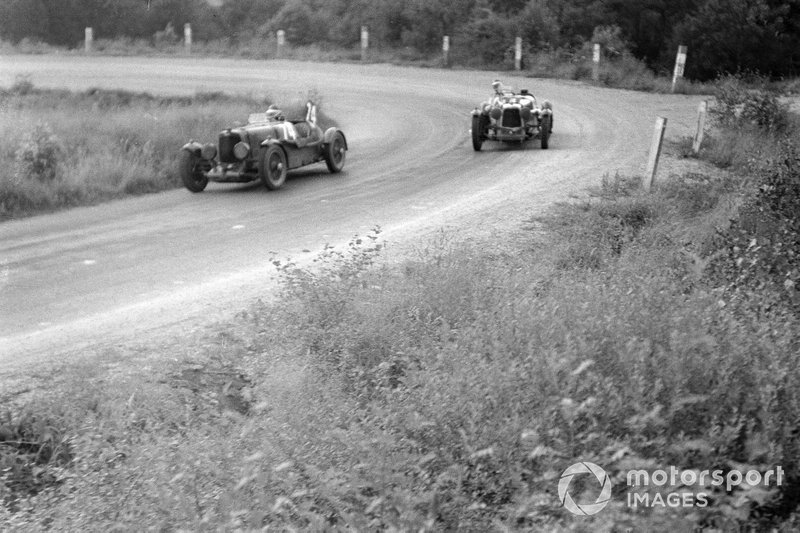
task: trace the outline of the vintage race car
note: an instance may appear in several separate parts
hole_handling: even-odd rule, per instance
[[[339,129],[332,127],[323,132],[316,122],[316,106],[308,102],[306,120],[287,120],[280,111],[271,107],[267,112],[251,114],[246,125],[224,130],[219,135],[218,144],[210,143],[205,144],[192,140],[183,146],[180,153],[178,170],[184,186],[191,192],[202,192],[210,181],[232,183],[243,183],[260,179],[268,189],[274,190],[283,186],[289,170],[324,161],[331,173],[339,173],[343,168],[348,147],[344,133]]]
[[[539,136],[542,149],[547,149],[553,125],[553,112],[551,102],[545,101],[539,105],[533,95],[523,88],[519,93],[508,90],[504,90],[488,101],[484,102],[472,111],[472,123],[471,134],[474,151],[480,151],[484,141],[489,140],[511,143],[520,143]]]

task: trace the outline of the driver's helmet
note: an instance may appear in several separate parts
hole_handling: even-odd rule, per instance
[[[492,87],[495,93],[501,93],[502,84],[499,79],[495,79],[492,83]]]
[[[282,112],[275,104],[271,104],[265,113],[267,120],[273,121],[281,121],[285,119]]]

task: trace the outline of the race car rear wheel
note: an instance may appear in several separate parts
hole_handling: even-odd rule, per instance
[[[342,133],[337,131],[330,142],[323,147],[323,154],[327,167],[331,173],[338,173],[343,169],[345,161],[346,149],[346,145],[344,137]]]
[[[480,151],[485,137],[484,138],[485,119],[480,115],[473,115],[472,120],[471,133],[473,149],[476,151]]]
[[[283,150],[280,146],[273,144],[261,149],[258,168],[259,173],[259,177],[268,190],[274,190],[279,189],[285,182],[287,174],[287,161],[286,156]]]
[[[206,187],[208,183],[208,178],[203,174],[202,159],[195,153],[188,150],[182,149],[179,157],[178,170],[181,179],[185,187],[191,192],[196,193],[203,191]]]
[[[549,145],[549,141],[551,122],[551,116],[546,115],[542,117],[540,126],[541,130],[540,134],[541,146],[542,149],[548,149]]]

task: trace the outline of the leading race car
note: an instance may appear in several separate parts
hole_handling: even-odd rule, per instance
[[[521,143],[539,136],[541,149],[547,149],[553,125],[553,112],[551,102],[545,101],[539,105],[533,95],[523,88],[519,93],[506,89],[499,89],[497,80],[493,85],[495,89],[495,95],[489,100],[484,102],[472,111],[472,123],[471,134],[474,151],[480,151],[484,141],[489,140],[510,143]]]
[[[332,127],[323,132],[316,122],[316,106],[308,102],[306,120],[287,120],[281,111],[272,106],[264,113],[251,114],[245,126],[226,129],[219,134],[218,144],[209,143],[205,144],[192,140],[182,147],[179,160],[179,173],[185,187],[192,192],[202,192],[210,181],[232,183],[243,183],[260,179],[267,189],[274,190],[282,187],[286,179],[288,170],[324,161],[331,173],[339,173],[343,168],[348,147],[344,133],[339,129]]]

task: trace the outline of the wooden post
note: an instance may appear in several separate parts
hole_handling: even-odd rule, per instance
[[[367,54],[369,43],[369,34],[367,26],[361,26],[361,58],[364,62],[367,58]]]
[[[192,42],[192,31],[190,23],[185,23],[184,28],[184,40],[185,50],[186,54],[191,54]]]
[[[276,57],[282,57],[285,44],[285,30],[277,30],[276,35],[277,44]]]
[[[93,41],[93,29],[90,27],[85,27],[85,53],[89,53],[92,51]]]
[[[443,39],[442,49],[443,51],[443,61],[445,67],[449,67],[449,57],[450,43],[449,36],[444,36]]]
[[[599,68],[601,56],[601,46],[599,43],[595,43],[593,47],[593,61],[592,78],[595,82],[599,81]]]
[[[698,110],[697,129],[693,141],[692,150],[694,154],[698,154],[703,140],[708,105],[706,99],[699,104]]]
[[[520,71],[522,67],[522,37],[516,37],[515,42],[515,61],[514,66],[516,71]]]
[[[642,184],[644,190],[649,192],[654,182],[661,150],[667,119],[659,116],[656,119],[653,137],[650,149],[646,172]]]
[[[673,76],[672,83],[672,90],[673,94],[675,91],[678,79],[683,77],[686,60],[687,52],[687,46],[684,45],[680,45],[677,53]]]

